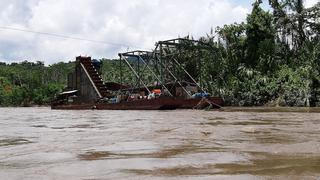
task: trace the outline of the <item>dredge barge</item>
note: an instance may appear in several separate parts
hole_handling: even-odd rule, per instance
[[[80,110],[87,109],[110,110],[161,110],[184,109],[202,109],[207,107],[214,108],[220,108],[223,104],[223,100],[219,97],[213,97],[207,93],[185,68],[177,55],[171,55],[172,51],[182,52],[181,44],[186,43],[190,43],[194,46],[199,44],[199,42],[186,39],[176,39],[172,40],[158,42],[156,48],[153,52],[143,51],[135,51],[119,54],[119,68],[120,73],[119,82],[104,82],[102,78],[101,67],[103,62],[96,60],[92,60],[91,57],[76,57],[75,70],[68,75],[68,82],[64,92],[60,93],[52,103],[51,109]],[[125,82],[124,73],[125,69],[133,74],[134,78],[131,82]]]

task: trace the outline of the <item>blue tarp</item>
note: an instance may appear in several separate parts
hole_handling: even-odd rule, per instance
[[[208,93],[196,93],[192,95],[192,97],[197,98],[210,97],[210,94]]]

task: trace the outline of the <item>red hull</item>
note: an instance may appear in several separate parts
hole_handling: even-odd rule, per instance
[[[61,104],[57,105],[59,104],[53,104],[55,105],[51,105],[51,109],[60,110],[85,110],[92,109],[94,106],[94,104]]]
[[[165,97],[159,98],[150,100],[144,99],[140,100],[136,100],[128,102],[114,103],[116,104],[107,103],[85,104],[78,104],[56,105],[52,105],[52,109],[77,110],[91,109],[106,110],[162,110],[185,109],[192,109],[196,107],[202,108],[210,105],[207,101],[201,102],[201,99],[188,99]],[[223,104],[223,100],[220,98],[210,97],[212,98],[206,98],[210,101],[214,108],[220,108]]]
[[[106,110],[104,109],[117,110],[163,110],[177,109],[179,107],[173,102],[176,101],[172,98],[159,98],[155,99],[149,100],[146,99],[130,101],[131,102],[123,102],[114,104],[104,103],[100,103],[96,104],[97,109]]]

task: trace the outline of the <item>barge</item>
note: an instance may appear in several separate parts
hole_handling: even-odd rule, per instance
[[[108,110],[162,110],[187,109],[220,108],[223,104],[222,98],[218,97],[213,97],[204,91],[191,75],[183,69],[193,82],[185,81],[181,81],[175,76],[173,72],[169,70],[167,65],[160,65],[161,69],[157,73],[149,66],[152,62],[146,58],[156,55],[152,52],[138,51],[131,52],[120,54],[119,69],[122,71],[124,64],[129,68],[136,77],[136,81],[137,86],[128,85],[124,85],[121,72],[120,83],[112,82],[104,82],[102,78],[101,67],[103,62],[96,60],[92,60],[91,57],[76,57],[75,70],[68,75],[68,82],[64,92],[60,93],[52,103],[51,106],[52,109],[67,110],[83,110],[87,109]],[[138,61],[138,69],[148,69],[150,74],[152,74],[156,81],[151,85],[144,81],[142,72],[136,70],[130,61]],[[173,81],[164,82],[164,77],[172,76]],[[160,60],[153,65],[159,65]],[[167,70],[167,76],[163,73]],[[140,64],[144,64],[143,68]]]

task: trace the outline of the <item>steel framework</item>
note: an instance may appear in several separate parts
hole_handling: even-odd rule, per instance
[[[174,39],[156,42],[156,47],[154,51],[132,51],[123,53],[119,53],[120,84],[124,84],[123,73],[124,64],[128,66],[136,78],[136,80],[131,89],[135,89],[143,87],[150,93],[151,93],[150,87],[157,86],[161,87],[164,90],[168,91],[170,96],[174,96],[170,92],[171,89],[166,85],[169,83],[179,85],[189,96],[193,96],[183,87],[183,82],[191,82],[197,86],[202,92],[206,91],[199,82],[201,82],[201,73],[197,73],[198,77],[195,77],[186,69],[185,64],[190,63],[200,72],[202,68],[202,62],[201,51],[208,46],[204,43],[199,41],[182,38]],[[153,77],[151,82],[148,77]]]

